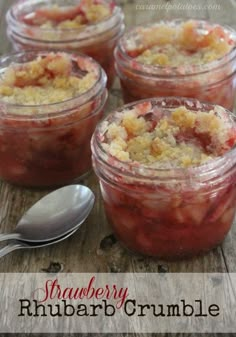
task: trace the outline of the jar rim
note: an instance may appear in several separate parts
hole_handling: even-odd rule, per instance
[[[158,25],[164,24],[171,25],[180,25],[190,20],[188,19],[174,19],[172,20],[163,20],[153,23],[139,25],[133,28],[132,28],[121,37],[115,51],[115,57],[117,64],[122,64],[122,66],[127,67],[136,73],[142,75],[153,77],[158,76],[171,78],[174,77],[185,77],[189,76],[202,74],[207,73],[210,71],[215,70],[228,63],[232,62],[233,59],[236,59],[236,31],[231,27],[227,25],[221,25],[217,23],[212,23],[205,20],[199,20],[195,19],[191,20],[202,26],[201,28],[218,27],[224,28],[222,29],[232,36],[235,43],[232,49],[222,57],[210,62],[203,64],[192,65],[172,66],[165,67],[165,66],[152,65],[148,65],[143,63],[136,60],[135,61],[137,65],[134,69],[133,65],[134,59],[128,55],[124,46],[125,42],[129,36],[133,34],[140,29],[144,29],[154,27]],[[120,58],[119,53],[121,56]]]
[[[86,91],[69,99],[59,102],[51,103],[47,104],[33,105],[27,105],[11,103],[0,100],[0,118],[3,119],[36,120],[48,118],[55,118],[59,116],[66,115],[70,111],[74,109],[77,105],[83,106],[98,95],[102,94],[106,87],[107,80],[107,76],[105,72],[102,68],[99,63],[92,58],[84,54],[80,53],[69,53],[65,51],[61,50],[55,51],[54,49],[53,53],[59,52],[65,54],[69,56],[71,60],[75,60],[79,58],[88,60],[88,61],[96,66],[97,74],[97,78],[94,84]],[[27,52],[24,51],[7,54],[0,57],[0,65],[10,59],[14,57],[28,56],[32,56],[35,58],[38,56],[43,56],[47,55],[51,53],[51,51],[27,50]],[[3,112],[9,109],[40,110],[43,108],[49,110],[47,113],[27,114],[12,113],[7,111],[6,113]]]
[[[209,111],[215,108],[225,112],[231,120],[235,122],[236,126],[236,117],[232,112],[221,106],[206,102],[201,102],[196,99],[191,99],[184,97],[174,97],[171,96],[167,97],[158,97],[141,100],[126,104],[123,106],[113,111],[98,124],[96,128],[91,142],[93,155],[114,173],[123,175],[128,178],[131,178],[135,180],[153,181],[160,178],[164,181],[165,179],[172,180],[186,180],[186,178],[197,177],[203,181],[207,180],[207,177],[213,175],[218,176],[217,171],[220,167],[225,172],[229,171],[232,166],[236,166],[236,146],[235,146],[221,156],[213,159],[201,165],[184,168],[179,167],[175,168],[155,168],[142,164],[135,166],[131,163],[122,161],[117,158],[112,156],[105,151],[101,143],[101,139],[106,130],[103,126],[105,122],[110,122],[117,112],[121,112],[126,109],[133,107],[138,104],[146,102],[157,105],[162,108],[167,109],[176,108],[180,106],[184,106],[189,109],[196,111],[200,108]],[[231,157],[235,158],[233,163]],[[112,157],[112,161],[109,160]]]
[[[105,18],[101,21],[94,23],[87,24],[85,28],[82,30],[79,28],[49,28],[29,25],[23,22],[18,20],[16,13],[18,6],[22,6],[22,7],[28,3],[37,5],[37,3],[43,2],[40,0],[24,0],[19,3],[14,4],[6,13],[6,20],[9,26],[13,29],[16,34],[25,38],[29,40],[35,41],[55,43],[62,42],[70,42],[70,39],[61,40],[61,33],[76,33],[76,41],[83,41],[95,36],[103,35],[107,30],[114,29],[119,26],[120,26],[123,21],[123,16],[121,8],[118,6],[114,6],[112,14]],[[34,33],[29,35],[21,33],[30,29],[31,32],[42,32],[58,34],[59,35],[58,39],[48,40],[33,37]],[[114,2],[111,0],[103,0],[106,4],[111,4]],[[47,5],[49,1],[43,0],[44,1]],[[93,34],[90,32],[93,31]]]

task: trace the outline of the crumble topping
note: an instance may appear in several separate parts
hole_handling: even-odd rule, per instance
[[[79,77],[72,73],[72,61],[68,55],[63,53],[51,53],[44,57],[40,56],[35,60],[21,64],[13,64],[6,69],[0,80],[0,100],[9,103],[23,105],[36,105],[58,103],[72,98],[85,92],[93,86],[96,80],[96,75],[92,70],[83,76]]]
[[[138,109],[126,110],[122,114],[118,114],[116,121],[108,125],[104,125],[106,130],[102,144],[104,150],[121,161],[134,163],[135,165],[138,163],[155,168],[171,168],[197,166],[223,154],[231,148],[236,142],[236,131],[214,111],[206,112],[201,111],[195,112],[189,110],[184,107],[180,107],[172,111],[162,112],[157,110],[145,114]]]
[[[129,56],[135,56],[136,60],[147,65],[168,66],[176,67],[186,65],[197,65],[209,63],[224,56],[233,48],[234,42],[227,35],[223,28],[219,26],[211,27],[206,34],[201,32],[197,28],[197,22],[193,21],[188,21],[177,28],[161,24],[155,27],[144,29],[139,31],[141,42],[136,51],[132,50],[128,50]]]
[[[52,6],[48,6],[42,7],[31,13],[25,14],[22,18],[23,22],[29,25],[37,26],[48,29],[54,28],[63,29],[80,29],[84,27],[89,24],[97,23],[105,19],[111,15],[114,7],[113,3],[108,4],[100,0],[82,0],[78,5],[74,6],[60,6],[56,4]]]

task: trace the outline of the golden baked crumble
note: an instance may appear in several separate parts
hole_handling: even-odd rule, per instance
[[[223,31],[220,27],[216,27],[210,30],[207,34],[203,34],[197,31],[196,22],[192,21],[188,21],[180,26],[179,28],[171,27],[167,27],[167,25],[162,24],[152,28],[139,32],[144,41],[139,54],[136,58],[139,62],[150,65],[167,66],[171,66],[176,67],[184,65],[197,65],[209,63],[224,56],[232,49],[232,45],[228,41]]]
[[[96,80],[95,74],[92,71],[80,78],[73,73],[72,68],[72,62],[69,56],[63,53],[51,53],[44,57],[39,56],[36,60],[21,64],[13,64],[6,69],[0,81],[0,100],[9,103],[23,105],[37,105],[57,103],[70,99],[80,94],[85,92],[92,87]]]
[[[159,118],[155,117],[155,113],[153,113],[152,118],[147,118],[138,112],[135,108],[124,112],[117,121],[108,125],[103,144],[104,150],[121,161],[132,162],[137,162],[154,168],[187,167],[200,165],[216,157],[221,155],[230,148],[230,137],[232,136],[229,125],[222,120],[214,111],[206,112],[199,111],[195,112],[189,110],[184,107],[180,107]]]

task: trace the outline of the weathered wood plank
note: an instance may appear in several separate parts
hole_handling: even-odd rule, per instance
[[[213,8],[208,10],[210,20],[217,23],[230,25],[231,26],[235,28],[236,26],[235,18],[236,4],[235,0],[224,1],[224,2],[217,0],[207,0],[207,2],[208,6],[212,6]],[[217,7],[216,6],[217,4],[218,9],[213,9]]]
[[[6,53],[12,49],[11,46],[10,42],[7,37],[6,32],[6,24],[5,15],[7,10],[14,2],[14,0],[10,0],[8,1],[0,1],[0,54],[2,54]]]

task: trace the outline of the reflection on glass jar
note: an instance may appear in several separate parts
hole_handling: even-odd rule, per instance
[[[236,32],[231,28],[213,24],[203,21],[189,21],[176,20],[162,22],[143,27],[137,27],[124,35],[120,40],[115,52],[115,64],[117,73],[120,79],[124,100],[126,103],[150,97],[173,96],[195,98],[203,101],[221,105],[232,111],[234,103],[236,90]]]
[[[168,259],[175,259],[192,256],[208,251],[222,242],[231,227],[234,218],[236,207],[236,118],[228,111],[221,107],[182,98],[154,98],[127,105],[109,116],[97,126],[92,139],[92,152],[94,169],[99,179],[107,217],[117,237],[130,249],[148,255]],[[175,140],[166,127],[166,117],[173,115],[177,123],[185,123],[185,127],[174,127]],[[218,121],[225,130],[217,139],[217,128],[214,132],[214,138],[208,138]],[[136,123],[132,123],[132,129],[128,127],[130,118],[135,110],[137,114]],[[181,119],[181,111],[185,111],[184,106],[188,109],[190,118]],[[144,146],[152,136],[151,131],[160,136],[150,141],[149,145]],[[203,120],[215,120],[211,125],[207,126]],[[142,140],[137,132],[139,126],[143,131]],[[203,127],[201,134],[200,128],[195,128],[201,121]],[[192,124],[192,131],[188,127],[194,119],[197,125]],[[148,130],[143,129],[143,121],[148,125]],[[111,138],[117,142],[108,144]],[[154,155],[159,161],[152,160]],[[209,126],[209,135],[205,132]],[[165,150],[161,153],[161,145]],[[201,118],[201,111],[205,112]]]
[[[46,0],[23,0],[13,5],[7,13],[8,35],[13,44],[15,50],[35,49],[44,50],[64,50],[68,52],[80,52],[88,55],[94,58],[103,67],[107,74],[108,78],[108,88],[112,85],[114,78],[114,62],[113,51],[118,40],[124,31],[123,14],[120,8],[114,5],[113,1],[105,1],[107,0],[95,1],[83,0],[79,3],[75,0],[70,0],[66,2],[66,7],[64,1]]]
[[[24,52],[3,57],[0,60],[1,79],[0,86],[0,178],[15,184],[26,186],[56,186],[72,182],[87,172],[91,169],[91,159],[90,140],[97,123],[103,115],[103,111],[107,96],[105,71],[94,60],[87,56],[81,55],[72,56],[72,54],[39,52]]]

